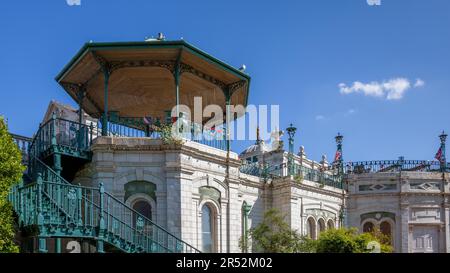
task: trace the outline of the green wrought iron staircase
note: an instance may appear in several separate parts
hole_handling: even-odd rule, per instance
[[[89,160],[89,147],[92,140],[92,128],[76,123],[72,126],[77,129],[61,146],[57,135],[58,119],[54,118],[49,122],[43,125],[34,138],[29,148],[28,173],[24,175],[23,181],[12,189],[9,197],[16,213],[21,230],[39,239],[39,252],[46,252],[46,239],[51,238],[72,238],[89,239],[96,244],[97,252],[104,252],[107,247],[128,253],[199,253],[197,249],[183,241],[131,208],[111,194],[106,192],[102,183],[95,187],[86,187],[69,183],[59,172],[46,165],[42,159],[47,159],[50,155],[78,157],[84,160]],[[62,120],[66,123],[75,123],[70,121]]]

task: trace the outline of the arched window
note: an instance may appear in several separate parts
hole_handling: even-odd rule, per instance
[[[202,250],[207,253],[214,252],[215,247],[214,236],[214,217],[212,209],[206,203],[202,208]]]
[[[329,221],[328,219],[327,225],[327,229],[334,229],[335,227],[334,221],[330,219]]]
[[[363,232],[366,233],[370,233],[374,231],[375,227],[373,223],[371,222],[366,222],[363,226]]]
[[[152,220],[152,208],[150,204],[146,201],[143,200],[139,200],[133,204],[133,209],[148,219]],[[136,220],[137,219],[134,219],[134,223]],[[136,216],[137,215],[133,216],[136,217]]]
[[[384,221],[380,224],[380,230],[382,234],[386,236],[389,242],[390,243],[391,243],[392,229],[390,222]]]
[[[319,229],[319,233],[323,232],[324,230],[325,232],[326,227],[324,219],[319,219],[318,221]]]
[[[315,240],[316,238],[316,225],[315,221],[311,216],[307,221],[307,236],[311,239]]]

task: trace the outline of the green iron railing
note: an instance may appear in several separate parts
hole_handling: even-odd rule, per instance
[[[11,134],[12,137],[15,143],[16,143],[20,150],[22,155],[22,164],[25,166],[29,165],[28,164],[29,154],[29,150],[32,142],[32,138],[22,136],[14,134]]]
[[[325,186],[329,186],[341,189],[343,188],[343,182],[342,176],[337,174],[332,174],[333,170],[318,170],[309,168],[298,164],[294,164],[290,169],[287,163],[276,165],[261,164],[261,163],[256,162],[241,165],[240,172],[247,174],[264,178],[276,178],[283,177],[289,175],[293,175],[297,181],[297,179],[306,180],[319,183]]]
[[[43,124],[42,124],[33,139],[29,148],[29,155],[30,159],[35,158],[42,158],[54,152],[62,153],[79,157],[89,157],[89,149],[94,136],[94,127],[68,120],[54,117]]]
[[[162,139],[162,134],[156,129],[159,127],[165,125],[159,121],[159,120],[153,123],[145,124],[142,122],[143,118],[120,117],[110,118],[107,124],[107,128],[108,136],[127,137],[147,137],[155,139]],[[200,125],[193,123],[186,122],[180,126],[180,132],[178,136],[183,139],[196,142],[205,145],[218,149],[226,151],[227,147],[226,140],[226,132],[225,128],[211,129],[204,128]],[[95,136],[100,136],[102,131],[103,125],[101,120],[97,120],[97,124],[92,131],[97,135]]]
[[[387,172],[412,171],[419,172],[438,172],[442,171],[440,162],[436,161],[418,160],[408,160],[401,159],[397,160],[384,160],[368,161],[352,162],[348,162],[344,164],[344,172],[347,174],[376,173]],[[450,165],[448,162],[446,165],[445,171],[450,170]]]
[[[309,168],[298,164],[294,164],[291,171],[291,175],[295,176],[297,179],[301,179],[319,183],[324,186],[328,186],[336,188],[343,189],[343,180],[341,175],[330,173],[334,170],[318,170]]]
[[[104,190],[103,184],[97,188],[72,185],[57,174],[37,158],[34,162],[40,167],[33,168],[37,173],[35,182],[27,185],[18,185],[12,188],[10,199],[19,217],[19,221],[22,226],[38,226],[42,237],[87,237],[102,240],[126,252],[177,253],[199,253],[197,249],[183,241],[128,206]]]
[[[102,121],[98,120],[95,125],[92,123],[88,125],[60,118],[54,117],[41,125],[29,146],[30,158],[37,157],[41,158],[53,152],[58,152],[79,157],[89,158],[89,149],[94,139],[101,136],[103,127]],[[148,124],[143,123],[142,118],[120,117],[111,117],[106,126],[107,136],[128,137],[162,139],[162,134],[157,130],[163,125],[160,121]],[[181,125],[179,136],[185,140],[197,142],[212,147],[223,150],[227,150],[225,128],[216,129],[207,129],[194,123]]]

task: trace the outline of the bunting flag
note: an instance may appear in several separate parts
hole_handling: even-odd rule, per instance
[[[336,152],[334,161],[336,162],[341,160],[342,155],[340,151],[338,149]]]
[[[435,156],[435,160],[436,159],[440,162],[442,162],[443,158],[442,148],[441,146]]]

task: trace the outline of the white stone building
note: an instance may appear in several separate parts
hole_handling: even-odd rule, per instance
[[[23,223],[38,228],[32,251],[47,252],[49,240],[55,240],[55,252],[61,252],[61,238],[66,239],[77,232],[100,252],[105,251],[104,242],[125,252],[177,252],[197,249],[204,252],[231,252],[254,251],[251,246],[240,248],[240,241],[249,230],[259,224],[267,210],[276,209],[282,213],[291,228],[315,240],[323,230],[345,226],[367,231],[377,228],[392,238],[396,252],[450,252],[448,167],[446,163],[439,166],[425,161],[413,162],[356,163],[344,166],[342,159],[342,135],[336,136],[337,150],[335,163],[329,164],[325,156],[318,162],[308,159],[302,146],[298,154],[293,153],[293,127],[289,127],[289,152],[276,145],[269,147],[260,140],[239,154],[230,150],[229,143],[222,138],[203,142],[195,139],[196,126],[187,127],[190,135],[181,141],[165,142],[164,131],[154,131],[154,127],[162,128],[161,123],[171,124],[179,119],[185,122],[183,106],[194,110],[198,106],[195,97],[202,97],[201,106],[214,104],[226,109],[233,105],[247,106],[250,77],[243,71],[232,67],[184,41],[166,41],[161,39],[127,43],[87,43],[57,77],[57,81],[79,105],[79,110],[52,102],[37,133],[30,142],[30,184],[14,192],[17,196],[32,187],[67,181],[61,187],[72,187],[70,194],[53,196],[54,192],[46,192],[44,206],[48,210],[33,207],[34,195],[13,204]],[[76,191],[93,192],[103,197],[107,191],[115,205],[110,208],[101,197],[76,196]],[[62,199],[72,202],[62,218],[60,208]],[[42,172],[35,167],[45,165],[51,176],[42,181]],[[203,125],[213,118],[209,115],[192,125]],[[441,139],[441,150],[445,163],[445,138]],[[215,127],[201,130],[201,134],[217,132]],[[160,240],[153,230],[160,230],[166,237]],[[222,124],[230,125],[226,110]],[[88,209],[97,216],[81,215]],[[80,203],[90,200],[83,206],[73,202],[77,197]],[[25,217],[36,213],[42,217]],[[118,233],[120,227],[129,233]],[[19,202],[30,202],[28,207]],[[86,186],[82,190],[74,185]]]

